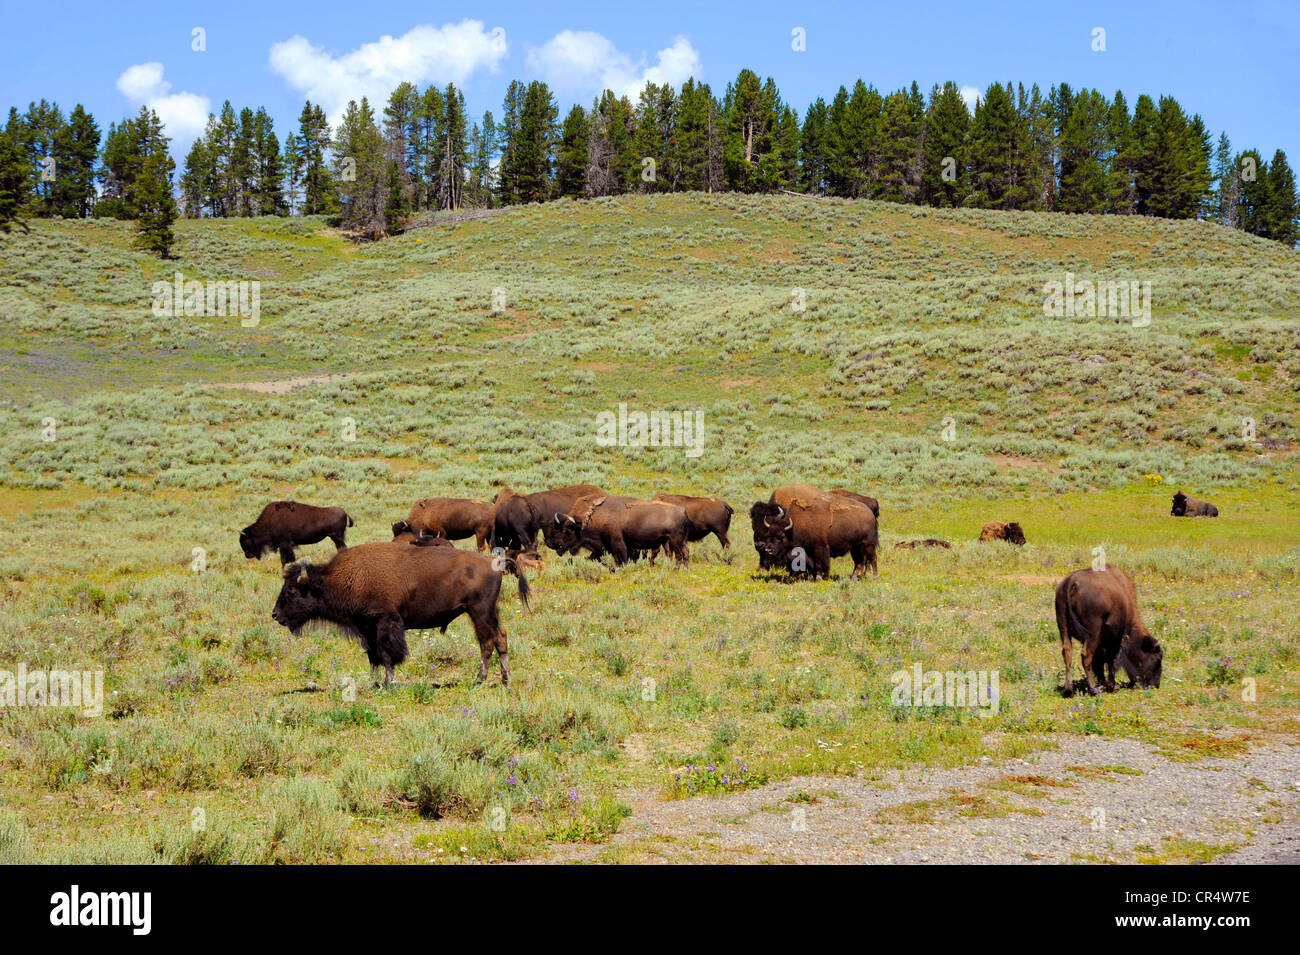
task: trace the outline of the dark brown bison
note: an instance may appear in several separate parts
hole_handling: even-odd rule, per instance
[[[535,549],[537,536],[543,525],[553,521],[556,514],[568,513],[580,497],[602,496],[606,493],[595,485],[581,484],[553,490],[520,495],[509,488],[502,488],[493,498],[491,546],[526,550]]]
[[[714,534],[723,548],[729,548],[731,543],[728,536],[731,519],[734,512],[732,507],[724,501],[716,498],[707,498],[684,495],[658,493],[652,499],[683,507],[688,517],[688,541],[693,543],[701,540],[709,534]]]
[[[754,542],[762,569],[787,566],[796,572],[807,572],[816,580],[829,576],[831,558],[851,554],[854,561],[853,579],[860,579],[868,569],[877,577],[878,528],[875,515],[867,505],[852,497],[822,491],[809,485],[792,485],[778,488],[767,502],[755,502],[750,511]]]
[[[681,567],[689,562],[687,543],[690,522],[685,509],[677,505],[661,501],[646,501],[628,497],[602,495],[579,499],[570,513],[555,515],[551,522],[543,525],[543,534],[547,544],[561,554],[575,554],[585,547],[592,559],[599,559],[608,552],[613,558],[616,566],[621,566],[648,550],[652,564],[658,549],[665,549]]]
[[[395,541],[364,544],[340,551],[326,564],[294,563],[284,567],[284,582],[271,617],[296,635],[311,621],[332,623],[365,647],[372,668],[384,667],[386,685],[394,681],[394,668],[407,658],[406,630],[442,628],[462,614],[469,614],[479,643],[481,662],[478,681],[484,681],[493,650],[497,652],[503,683],[509,683],[507,636],[498,619],[497,604],[504,570],[518,577],[520,599],[527,608],[530,587],[514,561],[477,554],[443,543],[439,537],[416,541]]]
[[[1026,538],[1020,525],[1016,522],[1005,523],[997,521],[989,521],[983,525],[978,541],[1005,540],[1018,546],[1026,544]]]
[[[1082,648],[1082,662],[1087,688],[1095,695],[1101,682],[1107,690],[1115,689],[1115,670],[1117,663],[1130,677],[1133,685],[1149,688],[1159,688],[1161,677],[1163,650],[1146,628],[1138,612],[1135,586],[1130,576],[1119,568],[1111,566],[1103,570],[1084,569],[1073,572],[1058,584],[1055,594],[1055,609],[1066,675],[1064,694],[1073,695],[1072,658],[1072,640],[1078,640]]]
[[[294,561],[294,547],[320,542],[328,537],[339,551],[345,548],[346,527],[354,526],[353,519],[340,507],[320,507],[292,501],[277,501],[265,506],[256,521],[240,531],[239,540],[242,551],[248,559],[258,559],[270,550],[278,550],[283,565]]]
[[[493,506],[489,502],[456,498],[430,497],[416,502],[412,507],[407,519],[395,523],[392,528],[395,539],[403,531],[413,531],[417,535],[426,534],[456,540],[472,537],[476,538],[476,550],[483,551],[492,529]]]
[[[895,549],[914,549],[918,547],[939,547],[951,549],[951,543],[945,540],[930,538],[920,540],[902,541],[895,544]]]
[[[1216,506],[1208,502],[1191,497],[1180,491],[1172,497],[1171,516],[1182,517],[1217,517],[1219,513]]]
[[[868,506],[879,521],[880,508],[877,499],[845,489],[834,489],[830,493],[847,497],[858,501]]]

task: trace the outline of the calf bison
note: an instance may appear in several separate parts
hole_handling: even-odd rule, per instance
[[[724,501],[716,498],[706,498],[683,495],[659,493],[653,499],[682,507],[686,512],[688,520],[688,542],[694,543],[703,539],[710,533],[714,534],[723,548],[732,546],[728,536],[731,519],[734,512],[732,507]]]
[[[520,495],[507,487],[500,490],[493,499],[491,546],[526,550],[535,549],[537,535],[544,525],[553,521],[557,514],[567,514],[579,498],[605,495],[605,491],[593,485],[581,484],[553,490]]]
[[[1022,528],[1018,523],[1014,522],[1005,523],[997,521],[989,521],[983,525],[978,541],[1003,540],[1018,546],[1024,545],[1026,541]]]
[[[861,579],[869,568],[873,576],[878,576],[877,565],[878,531],[876,517],[870,507],[853,497],[822,491],[809,485],[792,485],[778,488],[767,502],[755,502],[750,510],[754,541],[762,569],[786,566],[797,572],[807,572],[816,580],[829,576],[831,558],[851,554],[854,561],[853,580]]]
[[[320,542],[328,536],[338,551],[345,548],[346,527],[354,526],[353,519],[340,507],[320,507],[292,501],[278,501],[266,505],[255,522],[240,530],[239,541],[242,550],[247,559],[259,559],[271,550],[278,550],[283,565],[295,561],[294,547]]]
[[[1098,693],[1098,683],[1103,683],[1107,690],[1114,690],[1116,663],[1129,674],[1132,686],[1159,688],[1161,678],[1163,650],[1143,624],[1137,608],[1135,585],[1129,575],[1118,567],[1110,566],[1103,570],[1084,569],[1073,572],[1059,583],[1055,592],[1055,610],[1065,668],[1064,695],[1069,696],[1074,692],[1072,672],[1072,640],[1078,640],[1082,648],[1082,662],[1087,688],[1092,693]]]
[[[1179,490],[1172,498],[1171,516],[1180,517],[1215,517],[1220,516],[1217,507],[1210,503],[1187,495]]]
[[[394,681],[394,668],[408,657],[406,630],[442,628],[462,614],[469,614],[479,643],[481,663],[477,682],[485,680],[493,650],[497,651],[503,684],[509,684],[507,636],[496,613],[503,568],[518,577],[520,598],[527,609],[530,589],[516,562],[460,550],[434,537],[415,541],[394,541],[363,544],[337,552],[327,564],[293,563],[283,569],[284,582],[271,616],[297,636],[308,623],[319,621],[333,624],[364,646],[372,668],[384,667],[386,685]]]
[[[416,502],[412,507],[407,519],[395,523],[392,527],[394,538],[405,531],[412,531],[418,536],[426,534],[456,540],[472,537],[476,538],[476,549],[483,552],[492,529],[493,505],[483,501],[456,498],[430,497]]]
[[[635,558],[643,551],[650,551],[652,564],[658,550],[663,549],[673,556],[678,566],[685,566],[690,561],[687,545],[690,522],[685,509],[677,505],[661,501],[646,501],[622,496],[602,495],[578,499],[571,513],[558,514],[542,528],[546,544],[561,554],[575,554],[585,547],[593,560],[609,553],[618,567]]]

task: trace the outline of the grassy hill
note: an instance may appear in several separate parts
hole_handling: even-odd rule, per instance
[[[1296,582],[1300,253],[1205,223],[967,211],[780,197],[676,195],[535,206],[355,247],[317,219],[180,222],[175,262],[133,252],[128,223],[39,221],[0,244],[0,518],[11,545],[0,554],[0,666],[104,668],[111,696],[107,720],[47,709],[0,710],[9,818],[0,818],[0,856],[47,858],[447,858],[465,845],[488,857],[537,852],[545,842],[599,837],[616,825],[625,787],[652,787],[669,796],[738,784],[800,772],[849,773],[917,762],[956,763],[1039,748],[1064,731],[1137,735],[1190,755],[1297,728],[1296,635],[1282,626]],[[489,497],[498,484],[530,489],[583,480],[635,495],[664,490],[724,495],[737,509],[731,552],[700,544],[688,571],[636,566],[615,574],[584,561],[551,560],[530,616],[503,587],[516,683],[476,689],[468,623],[414,638],[401,689],[371,691],[359,650],[324,633],[293,640],[268,618],[280,582],[273,562],[245,563],[234,538],[267,500],[284,497],[346,506],[358,522],[349,541],[381,539],[415,499],[431,494]],[[1160,692],[1063,701],[1050,587],[1098,547],[1137,575],[1146,619],[1168,649]],[[857,488],[882,499],[881,578],[793,585],[757,572],[745,510],[777,484],[802,481]],[[946,708],[900,711],[890,706],[888,673],[917,659],[928,668],[999,669],[1003,706],[996,720]],[[633,410],[700,411],[704,451],[598,446],[595,416],[624,402]],[[1151,282],[1151,321],[1044,315],[1044,283],[1082,279]],[[152,286],[181,271],[186,279],[260,281],[260,318],[154,315]],[[1174,485],[1219,504],[1219,521],[1174,521],[1166,515]],[[1028,547],[976,546],[979,524],[993,518],[1023,523]],[[898,539],[946,536],[957,546],[939,555],[892,550]],[[360,681],[356,702],[339,698],[344,674]],[[1245,675],[1258,681],[1258,702],[1240,700]],[[211,820],[204,834],[189,825],[196,806]]]

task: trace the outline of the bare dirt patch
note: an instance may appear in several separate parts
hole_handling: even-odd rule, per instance
[[[680,862],[895,863],[1008,863],[1284,861],[1300,847],[1300,747],[1274,741],[1248,750],[1236,758],[1208,757],[1190,762],[1169,759],[1155,747],[1135,740],[1088,737],[1063,739],[1060,748],[999,764],[990,762],[953,769],[906,770],[837,778],[800,777],[726,796],[663,801],[652,790],[624,794],[634,813],[606,845],[558,845],[547,861],[666,863]]]
[[[333,374],[285,379],[277,379],[248,382],[224,383],[217,383],[215,387],[253,391],[258,393],[280,395],[289,393],[294,390],[322,383],[349,378],[350,373]]]

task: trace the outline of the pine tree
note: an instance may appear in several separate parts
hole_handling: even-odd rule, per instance
[[[827,188],[828,158],[827,128],[828,118],[828,108],[823,98],[818,98],[810,106],[805,115],[803,125],[800,131],[799,150],[800,169],[799,189],[816,195],[824,195]]]
[[[101,136],[100,129],[92,116],[79,103],[69,115],[67,123],[60,127],[55,136],[54,155],[56,162],[56,178],[52,192],[55,212],[66,218],[86,218],[92,210],[95,197],[95,169]]]
[[[1216,184],[1214,195],[1214,219],[1220,224],[1234,228],[1239,226],[1240,185],[1237,175],[1237,170],[1234,164],[1230,141],[1226,133],[1221,133],[1216,148],[1214,173]]]
[[[565,117],[557,155],[556,172],[557,194],[562,197],[577,198],[584,196],[588,148],[589,129],[586,111],[576,103]]]
[[[0,233],[9,233],[15,221],[25,232],[27,227],[20,217],[22,207],[27,198],[29,186],[29,173],[25,151],[11,131],[12,123],[9,128],[0,131]]]
[[[421,97],[415,116],[419,177],[417,203],[419,208],[428,209],[442,207],[444,202],[441,192],[441,185],[444,181],[443,165],[445,150],[443,125],[445,121],[447,106],[442,90],[431,84]]]
[[[970,131],[971,194],[967,202],[979,207],[1001,209],[1018,209],[1027,203],[1028,196],[1023,179],[1024,140],[1020,118],[1008,89],[995,82],[991,84],[977,106]]]
[[[137,246],[162,258],[170,258],[174,240],[173,225],[177,216],[177,207],[172,192],[172,179],[176,166],[168,150],[170,141],[162,132],[162,125],[155,114],[145,106],[137,120],[142,158],[139,174],[133,188],[132,204],[138,217],[136,242]]]
[[[385,154],[385,140],[375,122],[375,116],[367,98],[363,97],[360,103],[349,101],[332,146],[334,152],[337,187],[341,203],[341,223],[344,228],[374,236],[387,230],[387,212],[390,182],[390,166]]]
[[[331,214],[336,208],[336,186],[325,158],[327,152],[332,146],[331,130],[322,107],[307,101],[299,116],[299,134],[297,138],[297,149],[302,161],[303,205],[303,215]]]
[[[520,81],[512,80],[504,98],[502,119],[498,127],[498,142],[501,153],[496,184],[499,202],[504,205],[520,202],[518,162],[515,154],[519,146],[519,132],[526,88]]]
[[[1134,179],[1135,173],[1136,148],[1132,122],[1123,93],[1117,90],[1108,113],[1106,129],[1107,161],[1106,212],[1133,215],[1137,209],[1137,196]]]
[[[1062,126],[1057,129],[1057,137],[1060,175],[1055,209],[1069,213],[1102,213],[1107,206],[1108,188],[1106,136],[1110,105],[1099,91],[1084,89],[1072,98]]]
[[[470,138],[470,173],[467,191],[467,204],[475,207],[486,208],[492,204],[495,187],[492,162],[497,152],[497,137],[496,126],[492,114],[489,110],[484,115],[480,123],[474,125]]]
[[[723,157],[725,180],[728,188],[750,193],[760,187],[760,162],[773,152],[773,134],[776,123],[778,100],[774,83],[770,78],[763,84],[752,70],[742,69],[733,83],[728,86],[723,105],[726,123],[723,139]]]
[[[275,216],[287,214],[287,203],[284,196],[284,178],[285,174],[279,141],[275,133],[273,120],[264,108],[259,107],[253,118],[253,148],[255,179],[255,212],[261,216]]]
[[[1281,242],[1290,247],[1294,247],[1300,237],[1300,198],[1297,194],[1295,175],[1289,166],[1284,152],[1280,149],[1275,151],[1267,169],[1268,185],[1264,213],[1267,237]]]
[[[940,90],[937,86],[932,90],[924,125],[922,188],[923,200],[933,206],[951,207],[960,206],[968,191],[967,166],[967,139],[971,121],[970,113],[955,83],[948,80]]]
[[[1250,149],[1239,155],[1235,164],[1240,178],[1240,199],[1238,210],[1240,228],[1247,233],[1264,237],[1269,235],[1269,211],[1273,203],[1271,193],[1272,182],[1267,165],[1256,150]]]
[[[439,193],[442,198],[442,209],[459,209],[464,201],[464,187],[469,160],[466,127],[465,104],[463,94],[449,83],[443,95],[444,111],[439,127],[440,168]]]
[[[182,203],[182,214],[188,218],[198,218],[202,216],[204,208],[208,203],[208,185],[211,179],[212,158],[205,138],[201,137],[195,140],[185,158],[179,183]]]
[[[31,103],[23,119],[24,141],[27,151],[28,163],[37,172],[33,178],[33,190],[28,209],[31,215],[38,217],[49,217],[56,214],[57,203],[56,190],[57,178],[61,171],[57,165],[57,137],[65,122],[61,111],[57,104],[42,100]]]
[[[284,171],[285,183],[284,195],[287,215],[297,215],[300,209],[299,202],[300,187],[302,183],[304,166],[303,158],[298,145],[298,137],[291,132],[285,139],[282,152],[281,166]]]

